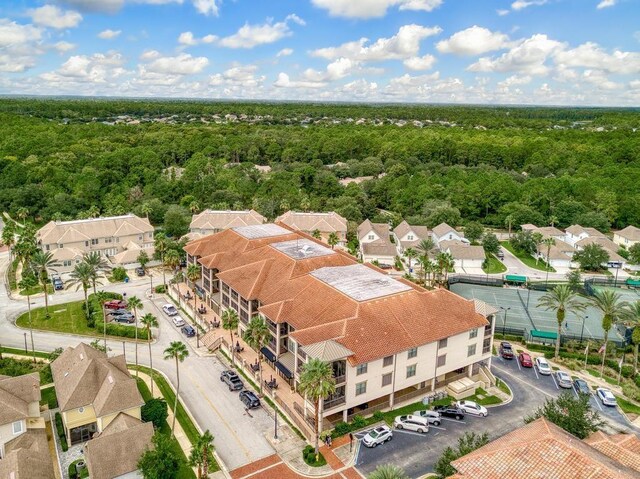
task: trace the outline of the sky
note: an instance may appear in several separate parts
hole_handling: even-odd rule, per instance
[[[640,0],[0,0],[0,94],[59,95],[378,102],[640,106]]]

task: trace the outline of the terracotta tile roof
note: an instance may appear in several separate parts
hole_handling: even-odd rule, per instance
[[[138,419],[120,412],[113,421],[99,434],[85,444],[84,451],[88,469],[92,479],[110,479],[137,470],[137,464],[141,456],[150,445],[154,431],[152,422],[143,423]]]
[[[334,212],[319,213],[315,212],[302,212],[288,211],[276,219],[276,223],[283,223],[294,229],[306,232],[311,232],[318,230],[323,233],[340,232],[347,234],[347,219]]]
[[[53,221],[49,222],[38,231],[37,235],[39,240],[44,244],[48,244],[59,243],[59,244],[70,243],[92,239],[143,233],[149,233],[155,231],[147,218],[141,218],[131,214],[121,216],[57,222]]]
[[[5,444],[5,455],[0,461],[0,478],[5,479],[54,479],[53,460],[49,450],[46,433],[45,429],[30,429],[21,435]]]
[[[239,226],[261,224],[266,222],[266,218],[261,215],[257,212],[253,210],[231,211],[233,210],[210,210],[208,209],[196,215],[193,215],[192,220],[190,225],[190,229],[223,230]]]
[[[617,235],[632,241],[640,241],[640,228],[630,225],[616,233]]]
[[[40,401],[41,397],[40,385],[40,381],[38,373],[24,375],[15,377],[4,377],[0,378],[0,410],[0,425],[10,424],[15,421],[25,419],[29,417],[29,404],[33,402]]]
[[[92,405],[97,417],[141,406],[144,402],[137,388],[135,380],[128,372],[123,355],[109,358],[105,353],[98,351],[81,342],[76,348],[68,347],[51,365],[56,393],[61,411]]]
[[[615,461],[543,418],[540,418],[452,462],[461,479],[547,478],[560,479],[630,479],[637,476],[635,472]]]
[[[608,435],[600,431],[594,433],[583,441],[585,442],[612,459],[640,473],[640,439],[634,434],[624,434]]]

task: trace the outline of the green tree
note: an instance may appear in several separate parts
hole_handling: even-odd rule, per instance
[[[638,351],[640,343],[640,300],[630,303],[624,305],[621,315],[621,321],[628,327],[633,329],[631,339],[634,345],[634,373],[638,373]]]
[[[540,245],[544,242],[544,238],[542,234],[538,232],[535,232],[531,234],[531,238],[534,244],[535,245],[533,254],[535,255],[536,261],[536,265],[538,264],[540,256]]]
[[[194,304],[193,308],[194,314],[194,320],[196,315],[197,307],[197,302],[196,285],[201,276],[201,266],[197,264],[189,264],[187,268],[186,275],[187,278],[191,283],[194,299]]]
[[[156,234],[154,240],[154,244],[155,254],[160,261],[162,265],[163,285],[166,286],[165,267],[167,265],[166,260],[166,254],[168,253],[169,243],[168,239],[164,233],[161,232]],[[170,250],[175,252],[175,254],[179,254],[178,253],[173,250]],[[179,263],[179,255],[178,256],[178,265]]]
[[[138,372],[137,368],[138,364],[138,309],[143,309],[143,304],[141,300],[136,296],[131,296],[128,300],[128,308],[133,309],[135,320],[135,359],[136,373],[136,377],[138,377]]]
[[[48,300],[48,294],[47,287],[49,283],[49,270],[56,271],[53,267],[55,265],[55,261],[51,252],[45,252],[38,250],[33,255],[30,260],[31,266],[43,288],[45,301],[45,312],[47,317],[49,317]]]
[[[586,307],[586,303],[580,302],[578,295],[567,285],[562,284],[547,292],[538,300],[538,306],[548,311],[552,310],[556,310],[557,328],[557,338],[555,346],[555,353],[554,358],[558,360],[561,340],[562,325],[564,322],[567,312],[576,313],[583,311]]]
[[[447,283],[448,274],[454,267],[454,259],[450,253],[442,252],[436,255],[435,261],[437,265],[438,269],[438,273],[440,277],[442,283]]]
[[[604,334],[604,351],[602,355],[601,376],[603,375],[606,355],[607,344],[609,332],[614,325],[620,321],[624,306],[619,293],[609,290],[596,291],[593,297],[589,297],[592,306],[599,310],[603,315],[602,322],[602,327]]]
[[[328,243],[331,247],[333,249],[339,243],[339,239],[338,235],[334,232],[331,232],[328,237]]]
[[[527,231],[520,231],[513,235],[510,240],[510,243],[514,249],[518,251],[528,253],[533,255],[536,250],[536,244],[532,236],[531,232]]]
[[[389,464],[379,466],[370,474],[368,479],[409,479],[403,469],[397,466]]]
[[[482,238],[484,231],[483,225],[477,222],[472,221],[467,223],[464,227],[464,234],[467,239],[472,243],[476,243]]]
[[[164,265],[169,268],[174,273],[176,269],[180,264],[181,258],[179,252],[173,249],[171,249],[166,252],[164,259]],[[164,270],[163,272],[163,282],[164,280]]]
[[[146,216],[147,220],[149,219],[149,216],[153,209],[149,203],[144,203],[141,207],[141,213]]]
[[[188,211],[184,208],[177,205],[170,205],[168,208],[164,216],[163,228],[167,235],[176,238],[178,238],[187,233],[189,228],[190,218]]]
[[[160,429],[165,422],[168,416],[168,407],[166,401],[162,398],[151,398],[141,407],[141,417],[143,422],[152,422],[155,429]]]
[[[259,385],[261,395],[262,393],[263,386],[262,369],[262,358],[263,360],[262,348],[267,344],[270,337],[270,332],[264,320],[260,316],[255,316],[250,321],[244,334],[244,338],[248,345],[252,347],[258,354],[260,378],[260,383]]]
[[[233,337],[234,331],[237,331],[239,319],[236,311],[228,307],[223,313],[221,317],[222,324],[222,328],[230,332],[230,343],[229,345],[232,364],[234,364],[233,343]]]
[[[582,288],[582,279],[580,271],[581,270],[575,269],[566,273],[565,278],[567,279],[569,287],[572,291],[577,292]]]
[[[482,245],[486,253],[489,254],[497,255],[500,250],[500,243],[496,235],[492,233],[484,233],[482,240]]]
[[[319,419],[319,408],[321,400],[334,393],[336,388],[331,365],[328,363],[316,358],[310,358],[307,362],[303,364],[298,388],[303,395],[314,403],[314,425],[316,461],[319,453],[319,434],[320,430]]]
[[[83,261],[75,265],[69,276],[71,280],[69,286],[76,286],[76,292],[81,286],[83,290],[85,302],[85,313],[88,321],[89,319],[90,313],[88,301],[88,290],[90,286],[92,278],[92,270],[90,265]]]
[[[525,423],[529,423],[541,417],[544,417],[551,422],[580,439],[584,439],[604,424],[597,412],[591,409],[588,395],[581,394],[576,397],[573,393],[567,392],[563,392],[556,398],[546,399],[544,404],[535,410],[532,415],[525,418]]]
[[[316,239],[321,240],[322,237],[321,234],[320,230],[316,229],[312,231],[312,237]]]
[[[466,455],[487,444],[489,441],[487,433],[477,434],[473,432],[466,432],[463,436],[458,438],[458,442],[457,447],[453,448],[449,446],[443,452],[434,466],[434,472],[442,479],[453,475],[457,472],[451,463],[457,459]]]
[[[172,341],[169,347],[164,350],[164,359],[166,360],[175,359],[177,382],[174,406],[173,413],[174,411],[171,429],[173,438],[175,431],[175,422],[177,414],[178,396],[179,398],[180,388],[179,363],[184,361],[189,355],[188,349],[184,343],[180,341]]]
[[[16,242],[16,238],[15,223],[12,221],[7,221],[4,226],[1,237],[0,241],[9,248],[9,257],[11,261],[13,251],[13,247]]]
[[[629,259],[632,263],[636,264],[640,264],[640,242],[637,242],[630,247],[628,251],[629,253]]]
[[[177,478],[182,460],[176,451],[170,438],[156,430],[152,438],[153,447],[145,451],[142,455],[137,465],[144,479],[173,479]]]
[[[602,269],[602,265],[605,264],[609,261],[609,254],[603,247],[596,243],[590,243],[592,244],[585,245],[583,249],[576,252],[573,256],[573,260],[580,264],[581,269],[587,271],[598,271]]]
[[[107,273],[111,271],[111,267],[108,263],[105,257],[104,257],[94,250],[93,252],[87,253],[83,255],[83,262],[89,266],[91,270],[91,282],[94,295],[96,292],[96,285],[100,284],[100,279],[104,278]]]
[[[146,267],[150,260],[148,253],[143,249],[144,250],[141,250],[137,257],[137,261],[140,265],[140,266],[146,273]]]
[[[107,348],[106,341],[106,316],[105,305],[106,301],[110,300],[109,294],[102,290],[97,292],[94,296],[97,300],[100,306],[102,311],[103,327],[103,338],[105,350]]]
[[[418,256],[418,252],[413,248],[410,247],[406,249],[404,254],[405,256],[409,261],[409,267],[410,271],[413,266],[413,259],[417,257]]]
[[[34,345],[31,308],[30,293],[31,291],[38,283],[36,279],[33,275],[23,275],[22,279],[18,285],[21,290],[25,290],[26,292],[28,308],[28,316],[29,324],[30,338],[33,360],[34,363],[36,363],[36,359]],[[86,297],[86,291],[85,294]]]
[[[158,327],[159,325],[156,317],[150,313],[146,313],[140,320],[141,323],[145,328],[147,332],[147,339],[149,355],[151,376],[151,395],[153,396],[154,391],[153,370],[153,366],[151,344],[152,340],[151,327]]]
[[[197,478],[199,479],[209,478],[209,466],[215,462],[214,454],[214,447],[213,443],[214,439],[213,435],[207,430],[200,436],[199,436],[192,448],[189,459],[189,465],[192,467],[196,467],[198,472]]]
[[[513,214],[510,214],[505,217],[504,223],[508,228],[508,238],[511,239],[512,226],[515,224],[515,218]]]

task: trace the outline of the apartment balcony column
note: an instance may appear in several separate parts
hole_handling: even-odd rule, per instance
[[[276,329],[275,333],[276,345],[275,349],[276,357],[279,357],[281,353],[280,334],[280,324],[276,323]]]

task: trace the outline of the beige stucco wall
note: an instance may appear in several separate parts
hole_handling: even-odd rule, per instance
[[[98,431],[101,431],[108,426],[109,423],[113,421],[119,412],[109,415],[103,416],[97,419],[97,423]],[[121,411],[127,414],[138,419],[141,419],[141,407],[136,408],[128,409],[129,410]]]
[[[627,249],[634,245],[635,244],[639,241],[635,241],[624,238],[616,233],[614,233],[613,240],[615,243],[621,246],[625,246]]]
[[[7,424],[3,425],[0,425],[0,455],[4,455],[4,445],[8,442],[17,437],[26,431],[26,421],[22,419],[22,433],[16,434],[14,436],[13,432],[12,423]]]
[[[65,427],[69,430],[82,425],[89,424],[97,421],[97,420],[93,406],[85,406],[82,413],[79,409],[68,410],[62,413],[63,420]]]

